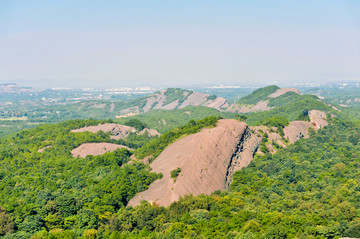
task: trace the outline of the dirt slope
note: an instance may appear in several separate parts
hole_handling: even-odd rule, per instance
[[[138,194],[130,201],[128,205],[138,205],[142,199],[166,206],[177,200],[182,196],[189,194],[198,195],[203,193],[209,194],[216,190],[221,190],[226,188],[229,183],[229,178],[235,170],[248,165],[252,160],[253,152],[257,149],[257,145],[251,145],[259,142],[254,138],[251,140],[249,129],[245,123],[234,120],[219,120],[218,124],[215,128],[209,129],[204,129],[200,132],[180,139],[166,148],[154,161],[150,166],[155,172],[164,174],[162,179],[156,181],[145,191]],[[171,171],[178,168],[182,169],[175,182],[170,176]],[[245,140],[248,144],[243,144]]]

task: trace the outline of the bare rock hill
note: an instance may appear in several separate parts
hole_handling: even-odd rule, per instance
[[[301,95],[298,89],[292,88],[280,88],[274,85],[272,86],[268,86],[263,88],[259,88],[249,95],[246,96],[239,100],[237,104],[234,104],[229,107],[228,110],[229,111],[241,113],[257,112],[266,111],[273,109],[275,107],[269,106],[270,101],[285,95],[286,93],[291,92],[298,95]]]
[[[301,121],[292,121],[290,125],[285,127],[284,132],[287,139],[287,143],[283,143],[283,138],[277,133],[264,126],[253,127],[249,128],[246,123],[230,119],[219,120],[218,125],[214,128],[210,129],[206,128],[197,133],[180,139],[166,148],[150,165],[154,172],[163,174],[162,178],[152,183],[146,191],[141,192],[131,199],[128,205],[131,206],[137,205],[143,200],[158,204],[163,206],[167,206],[181,197],[190,194],[195,196],[201,194],[209,194],[217,190],[223,190],[229,187],[234,172],[248,166],[253,159],[254,154],[259,150],[260,141],[262,136],[258,136],[260,131],[268,134],[270,141],[276,141],[281,147],[285,147],[304,137],[308,137],[308,129],[311,128],[315,130],[327,124],[324,117],[324,112],[319,111],[315,111],[310,114],[311,122]],[[270,153],[274,153],[277,151],[270,145],[266,145],[269,149]],[[178,170],[178,176],[172,177],[172,172]]]
[[[232,104],[224,98],[213,95],[176,88],[170,88],[159,91],[147,96],[142,97],[128,101],[95,101],[76,103],[76,106],[71,105],[67,106],[72,110],[77,106],[77,114],[83,117],[104,118],[109,117],[122,118],[144,113],[154,110],[169,110],[182,109],[188,106],[202,106],[212,108],[222,112],[229,112],[245,114],[256,112],[264,112],[274,110],[286,106],[292,108],[294,113],[298,108],[323,110],[334,106],[327,105],[323,102],[317,96],[303,95],[296,88],[280,88],[277,86],[267,86],[256,90],[250,94],[238,100],[236,103]],[[300,102],[302,104],[296,104]]]
[[[137,102],[137,106],[131,105],[132,106],[120,111],[120,115],[131,115],[149,111],[153,109],[163,109],[168,110],[184,108],[188,106],[204,106],[216,109],[221,111],[225,111],[243,113],[266,111],[272,108],[268,106],[269,98],[276,98],[288,92],[293,92],[300,95],[299,90],[292,88],[284,88],[274,87],[266,94],[257,94],[256,91],[252,96],[256,98],[256,102],[252,104],[244,104],[240,105],[236,104],[230,104],[225,98],[213,96],[206,94],[178,88],[170,88],[155,93]],[[263,89],[269,88],[267,86]]]
[[[222,111],[226,110],[229,106],[229,104],[225,98],[213,96],[206,94],[198,92],[194,92],[189,90],[185,90],[178,88],[170,88],[155,93],[142,99],[138,100],[134,100],[129,106],[125,108],[120,111],[118,117],[142,113],[147,112],[154,109],[161,109],[168,110],[179,109],[184,108],[188,106],[204,106],[216,109]]]
[[[199,195],[204,193],[209,194],[214,191],[226,189],[229,185],[233,172],[247,166],[253,159],[253,155],[259,145],[259,141],[256,136],[252,136],[248,127],[245,123],[235,120],[219,120],[218,124],[215,128],[209,129],[205,128],[200,132],[183,138],[168,146],[150,165],[154,172],[163,174],[162,178],[156,181],[145,191],[138,194],[127,204],[131,206],[139,204],[143,200],[154,202],[161,205],[167,206],[181,197],[187,194]],[[175,179],[171,177],[171,172],[178,168],[181,170],[179,174]]]

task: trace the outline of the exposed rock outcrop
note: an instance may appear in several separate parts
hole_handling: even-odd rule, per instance
[[[284,128],[285,138],[287,138],[291,144],[298,140],[304,137],[305,138],[309,137],[309,129],[311,128],[315,130],[317,130],[329,124],[328,123],[326,119],[327,115],[324,111],[314,110],[310,110],[309,113],[310,122],[304,121],[294,121],[290,122],[290,124]]]
[[[230,184],[231,183],[233,174],[237,171],[249,165],[253,159],[255,153],[258,149],[260,141],[260,140],[256,135],[252,134],[249,127],[247,127],[242,135],[240,140],[230,160],[228,169],[227,170],[225,185],[224,184],[225,189],[229,188]]]
[[[326,120],[327,117],[325,112],[324,111],[316,110],[313,110],[309,111],[309,117],[311,121],[312,122],[313,122],[316,129],[319,129],[323,127],[328,125],[328,122]]]
[[[149,137],[155,136],[159,136],[160,134],[157,130],[153,129],[148,129],[146,128],[139,132],[134,128],[129,126],[111,123],[106,123],[108,124],[99,124],[96,126],[89,126],[78,129],[71,130],[71,132],[83,132],[88,131],[94,133],[96,133],[100,131],[107,132],[111,132],[112,136],[109,136],[112,138],[117,140],[126,138],[131,133],[136,133],[140,135],[147,133]]]
[[[288,92],[294,92],[298,94],[300,94],[299,90],[295,88],[281,88],[279,89],[275,92],[269,95],[270,98],[275,98],[280,96]]]
[[[301,121],[293,121],[289,123],[289,125],[284,128],[285,139],[286,138],[287,138],[291,144],[300,139],[304,137],[306,138],[309,136],[308,131],[309,128],[313,128],[313,124],[311,122]]]
[[[235,120],[219,120],[218,124],[215,128],[209,129],[205,128],[200,132],[180,139],[166,148],[150,165],[154,172],[163,174],[162,178],[152,183],[146,191],[141,192],[131,199],[128,205],[133,206],[138,204],[143,200],[154,202],[160,205],[167,206],[181,197],[187,194],[191,194],[195,196],[201,194],[209,194],[217,190],[223,190],[228,188],[234,173],[244,167],[248,166],[253,159],[254,153],[258,150],[261,137],[256,136],[265,132],[268,135],[270,142],[274,142],[283,147],[287,147],[282,138],[276,131],[276,126],[271,129],[265,126],[257,126],[249,128],[245,123]],[[314,117],[312,122],[300,121],[294,121],[284,128],[284,137],[291,144],[300,139],[309,136],[309,128],[317,129],[314,125],[325,125],[324,118],[326,114],[320,111],[309,111]],[[175,181],[171,176],[171,172],[179,167],[181,171]],[[271,144],[267,144],[270,153],[276,153],[276,148]],[[251,129],[255,132],[253,135]]]
[[[131,199],[128,205],[133,206],[138,204],[143,200],[154,202],[160,205],[167,206],[181,197],[187,194],[199,195],[204,193],[209,194],[217,190],[221,190],[225,189],[229,186],[233,172],[246,166],[253,160],[253,155],[259,145],[259,141],[256,136],[251,136],[249,128],[245,123],[235,120],[219,120],[218,125],[212,129],[204,128],[200,132],[180,139],[166,148],[150,165],[154,172],[163,174],[162,178],[152,183],[146,191],[141,192]],[[171,171],[179,168],[182,170],[176,179],[171,178]]]
[[[133,106],[126,109],[121,110],[118,117],[125,116],[131,113],[137,114],[141,112],[147,112],[154,109],[171,110],[176,109],[180,109],[184,108],[188,106],[204,106],[222,111],[225,111],[230,105],[225,98],[219,97],[210,97],[210,95],[198,92],[194,92],[189,90],[175,89],[166,89],[155,93],[147,97],[136,103],[139,106]]]
[[[158,130],[145,128],[139,132],[138,131],[138,135],[146,134],[147,133],[149,137],[158,136],[162,135],[157,131]]]
[[[78,157],[78,156],[83,158],[87,156],[88,155],[92,155],[94,156],[103,154],[107,152],[111,152],[119,148],[122,148],[131,149],[126,146],[108,143],[103,143],[87,143],[83,144],[76,148],[71,151],[73,157]]]
[[[188,95],[186,99],[179,107],[180,108],[184,108],[188,106],[195,105],[195,106],[200,105],[204,105],[202,104],[206,103],[208,95],[203,93],[197,92],[193,92],[192,94]]]
[[[286,147],[287,144],[284,143],[285,139],[288,140],[288,144],[292,144],[298,140],[302,138],[309,138],[309,129],[317,130],[329,124],[326,120],[326,114],[324,111],[314,110],[310,110],[309,113],[310,122],[308,121],[294,121],[290,122],[288,126],[285,126],[283,130],[284,134],[284,137],[281,137],[277,131],[276,127],[269,128],[265,126],[252,126],[251,128],[261,139],[264,132],[268,135],[268,140],[270,143],[266,145],[270,153],[274,153],[278,150],[272,146],[272,141],[282,147]]]
[[[239,108],[237,112],[242,113],[256,112],[267,111],[271,109],[273,109],[272,108],[268,106],[268,102],[267,100],[263,101],[262,100],[253,105],[244,105]]]

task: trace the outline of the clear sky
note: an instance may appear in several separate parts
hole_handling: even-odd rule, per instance
[[[220,85],[247,85],[275,83],[281,85],[309,82],[328,82],[350,80],[360,80],[360,0],[301,0],[287,1],[265,0],[261,1],[161,0],[96,1],[86,0],[63,0],[59,1],[39,0],[0,0],[0,82],[17,82],[24,84],[38,86],[91,87],[116,87],[141,85],[164,86],[189,86],[195,84]]]

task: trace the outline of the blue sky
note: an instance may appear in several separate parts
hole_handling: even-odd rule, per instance
[[[173,1],[169,0],[125,1],[16,1],[0,1],[0,82],[16,82],[38,86],[95,87],[114,87],[144,85],[165,86],[216,85],[220,84],[247,85],[275,83],[281,85],[309,82],[325,82],[349,80],[360,80],[360,1],[305,1]]]

